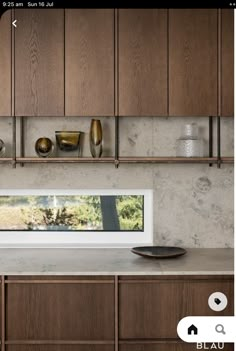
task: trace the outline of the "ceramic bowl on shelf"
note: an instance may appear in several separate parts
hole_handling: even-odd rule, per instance
[[[55,132],[56,136],[56,140],[60,150],[63,151],[73,151],[78,149],[79,147],[79,154],[81,149],[80,145],[83,132],[79,131],[57,131]]]
[[[35,144],[35,150],[36,154],[40,157],[47,157],[52,154],[52,153],[54,149],[54,143],[49,138],[45,137],[38,138]]]

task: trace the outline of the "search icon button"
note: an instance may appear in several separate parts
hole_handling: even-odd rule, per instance
[[[226,333],[224,329],[224,326],[221,324],[217,324],[215,327],[215,329],[217,333],[221,333],[225,335]]]

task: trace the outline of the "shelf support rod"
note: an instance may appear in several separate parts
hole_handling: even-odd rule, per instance
[[[119,166],[120,161],[119,160],[119,117],[117,116],[115,116],[115,167],[118,168]]]
[[[221,161],[222,163],[221,158],[221,120],[220,116],[217,116],[217,167],[220,168],[221,168]]]
[[[213,117],[211,116],[209,116],[209,157],[212,158],[213,156]],[[209,163],[209,165],[211,168],[213,164],[211,163]]]
[[[114,164],[115,162],[115,168],[118,168],[120,163],[119,158],[119,105],[119,30],[118,25],[119,25],[118,21],[119,11],[116,7],[114,10],[114,39],[115,37],[114,44],[114,103],[115,125],[115,159]]]
[[[25,157],[25,118],[26,117],[22,116],[20,118],[20,157],[23,158]],[[22,167],[24,167],[24,163],[23,162],[19,165]]]
[[[14,116],[12,116],[12,167],[15,168],[16,168],[16,117]]]

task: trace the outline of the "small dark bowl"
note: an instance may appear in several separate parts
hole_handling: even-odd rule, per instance
[[[135,247],[131,249],[131,252],[144,257],[153,258],[172,258],[180,256],[186,254],[186,250],[182,248],[178,247],[158,246],[147,246],[145,247]]]

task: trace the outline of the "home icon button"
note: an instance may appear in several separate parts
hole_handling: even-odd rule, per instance
[[[192,324],[188,329],[188,335],[197,335],[198,334],[198,330],[196,326]]]

